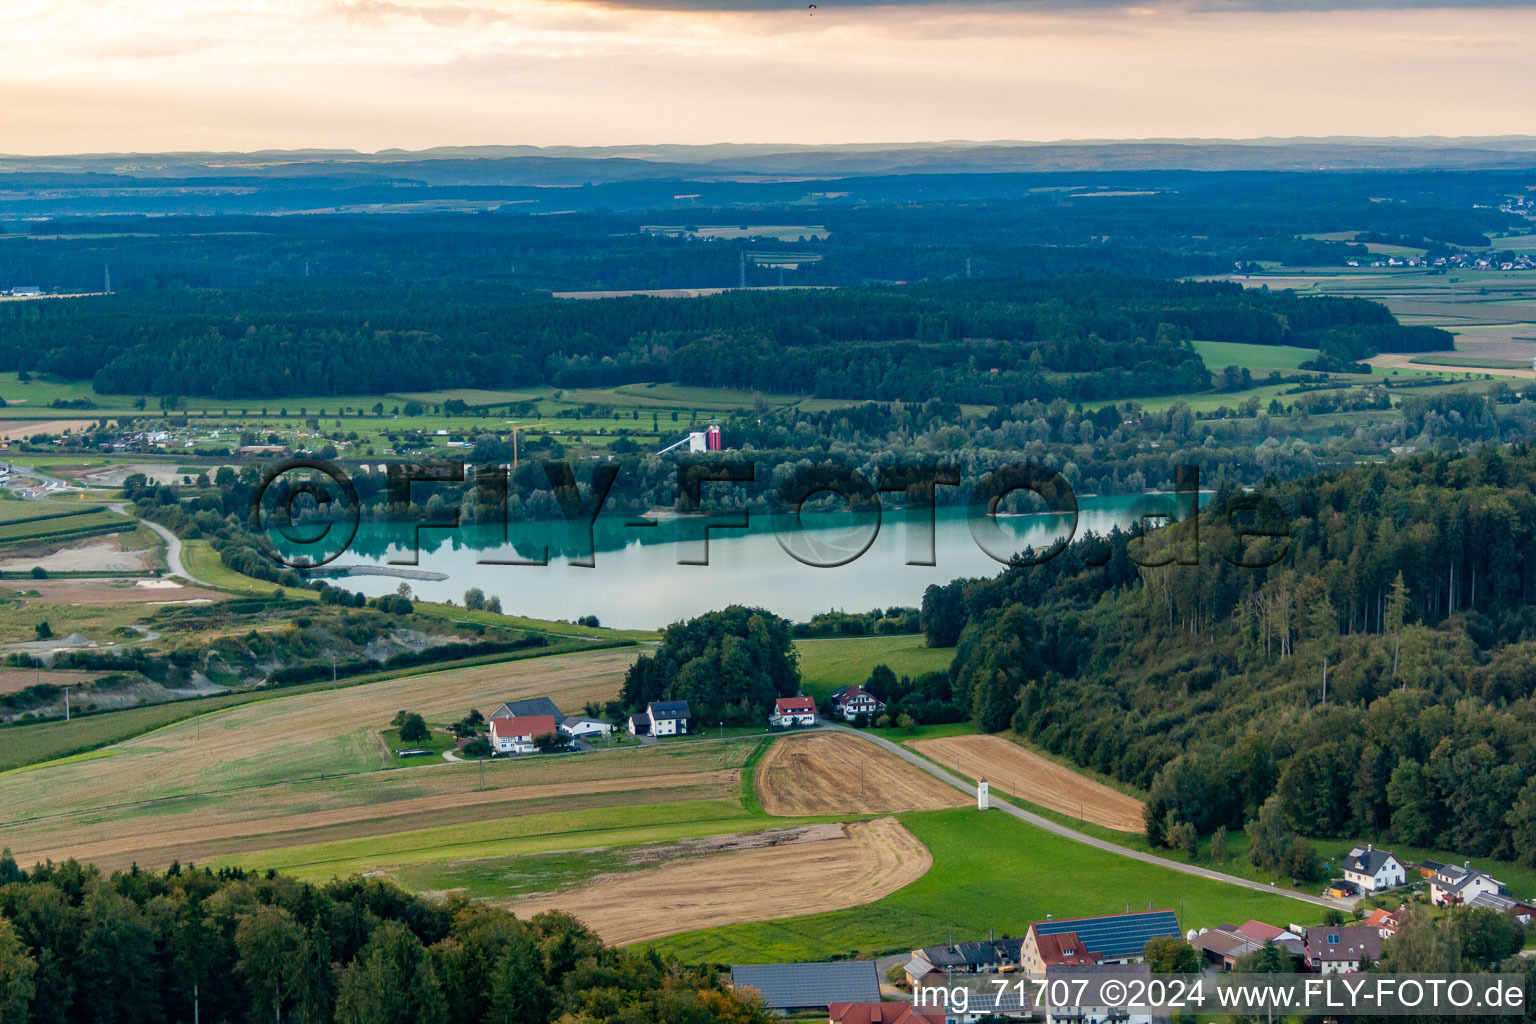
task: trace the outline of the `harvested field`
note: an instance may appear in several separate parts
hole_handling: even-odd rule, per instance
[[[42,673],[32,669],[0,670],[0,694],[16,692],[38,683],[55,685],[74,686],[100,677],[104,673],[85,670],[50,670]]]
[[[321,691],[248,704],[181,722],[112,747],[113,757],[46,765],[0,778],[0,803],[9,822],[48,815],[57,807],[57,793],[69,791],[71,808],[84,811],[166,798],[205,796],[328,776],[373,772],[385,766],[368,736],[405,707],[436,720],[454,720],[473,708],[488,712],[505,699],[547,695],[563,708],[580,709],[587,700],[612,700],[636,651],[625,648],[425,673],[330,691]]]
[[[685,931],[748,921],[772,920],[863,905],[881,898],[921,878],[933,864],[928,850],[894,818],[887,818],[808,833],[801,840],[780,845],[695,856],[540,899],[516,901],[511,908],[524,918],[548,909],[564,910],[583,920],[611,945],[642,942]]]
[[[200,603],[226,600],[229,594],[181,584],[171,579],[144,580],[75,579],[71,580],[31,580],[14,582],[12,586],[20,593],[37,592],[23,599],[45,604],[102,606],[131,605],[158,606],[167,604]]]
[[[639,778],[618,778],[570,783],[552,783],[409,798],[374,804],[171,829],[165,815],[114,822],[110,829],[86,828],[101,837],[54,848],[16,851],[18,862],[30,864],[45,860],[86,859],[106,868],[124,867],[133,862],[146,867],[161,867],[173,861],[198,862],[217,856],[370,835],[379,835],[517,814],[544,808],[544,802],[562,798],[586,798],[582,804],[597,806],[605,802],[589,798],[616,793],[626,805],[648,800],[726,798],[738,789],[739,772],[733,770]],[[561,807],[573,807],[571,799],[560,799]]]
[[[998,736],[966,735],[913,742],[911,748],[974,779],[984,777],[1000,791],[1061,813],[1120,831],[1137,832],[1144,830],[1143,803]]]
[[[41,420],[8,419],[0,421],[0,439],[18,440],[41,434],[58,435],[68,433],[78,433],[94,425],[99,421],[90,419],[61,419]]]
[[[969,802],[962,793],[872,744],[843,735],[825,732],[781,738],[760,762],[755,777],[756,790],[765,812],[777,816],[934,810],[964,805]]]

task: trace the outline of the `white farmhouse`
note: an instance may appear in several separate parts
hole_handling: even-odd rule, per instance
[[[1346,880],[1353,883],[1365,892],[1374,892],[1402,885],[1406,882],[1406,870],[1400,861],[1390,852],[1375,850],[1373,844],[1368,844],[1364,847],[1355,846],[1343,861],[1343,875]]]

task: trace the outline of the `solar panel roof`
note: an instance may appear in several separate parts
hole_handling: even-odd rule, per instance
[[[1037,934],[1050,935],[1074,931],[1087,948],[1107,959],[1114,959],[1141,954],[1147,942],[1152,938],[1166,936],[1180,937],[1181,933],[1175,914],[1170,910],[1165,910],[1104,917],[1040,921],[1033,924]]]
[[[839,962],[733,966],[732,972],[733,985],[757,989],[769,1005],[777,1009],[816,1008],[825,1007],[834,1002],[878,1002],[881,997],[876,969],[873,961],[844,961]]]

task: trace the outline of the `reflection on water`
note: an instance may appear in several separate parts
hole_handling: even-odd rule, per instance
[[[757,605],[798,621],[830,609],[858,610],[919,603],[925,587],[964,576],[993,575],[1005,568],[977,545],[965,508],[937,509],[931,527],[923,512],[885,512],[878,525],[845,514],[807,515],[801,529],[754,514],[748,529],[709,527],[707,518],[685,518],[638,526],[632,517],[602,516],[592,530],[596,557],[587,545],[585,528],[570,531],[563,521],[422,530],[418,569],[447,574],[446,581],[410,580],[412,591],[424,600],[459,600],[471,586],[500,598],[505,612],[554,619],[596,615],[605,626],[653,628],[732,603]],[[1076,536],[1127,527],[1140,515],[1172,511],[1176,500],[1170,495],[1081,498]],[[335,564],[382,566],[411,560],[411,528],[397,525],[363,523],[352,546]],[[1064,515],[999,516],[995,522],[1016,549],[1046,549],[1065,537],[1071,521]],[[337,583],[373,597],[395,591],[399,579],[353,575]],[[810,561],[847,563],[829,569],[806,564],[788,552]],[[547,565],[505,564],[546,559]],[[590,557],[592,568],[571,564]]]

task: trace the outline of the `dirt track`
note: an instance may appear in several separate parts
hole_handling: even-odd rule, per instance
[[[985,777],[1001,793],[1010,794],[1066,815],[1121,831],[1139,832],[1145,829],[1141,802],[1047,759],[1016,744],[996,736],[970,735],[924,740],[910,744],[911,748],[939,763],[973,778]]]
[[[551,908],[570,912],[595,929],[610,944],[631,944],[695,929],[749,921],[772,920],[862,905],[883,897],[920,878],[933,864],[928,850],[893,818],[845,825],[845,837],[709,855],[635,872],[562,894],[513,904],[511,909],[524,918]]]
[[[777,742],[759,764],[754,782],[764,810],[771,815],[783,816],[930,810],[961,806],[967,802],[961,793],[872,745],[827,732],[785,737]]]

